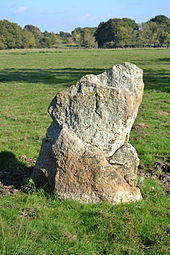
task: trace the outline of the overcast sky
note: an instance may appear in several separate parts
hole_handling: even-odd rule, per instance
[[[46,30],[50,32],[57,32],[61,31],[70,32],[76,27],[97,26],[102,21],[106,21],[111,18],[121,18],[125,17],[133,19],[138,23],[146,22],[151,18],[157,15],[161,14],[170,17],[170,0],[82,0],[84,1],[78,0],[0,0],[0,20],[5,19],[18,24],[23,27],[28,24],[31,24],[39,27],[42,31]]]

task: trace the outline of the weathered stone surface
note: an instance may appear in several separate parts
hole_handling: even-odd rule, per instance
[[[34,170],[34,178],[36,183],[42,185],[48,184],[53,191],[61,198],[71,199],[83,202],[97,202],[105,200],[114,203],[134,201],[141,199],[141,195],[139,190],[136,186],[136,177],[139,160],[135,150],[128,142],[130,131],[135,119],[140,104],[142,99],[143,89],[142,70],[130,63],[126,63],[115,66],[106,72],[98,75],[84,75],[77,84],[72,86],[68,89],[57,94],[49,106],[49,113],[52,117],[53,121],[47,132],[46,137],[43,141],[39,157]]]

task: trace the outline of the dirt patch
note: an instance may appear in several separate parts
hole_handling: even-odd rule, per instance
[[[170,114],[170,112],[162,111],[157,111],[156,113],[160,115],[169,116]]]
[[[25,155],[23,155],[19,158],[24,162],[26,162],[31,164],[35,164],[36,162],[36,158],[30,158]]]
[[[146,172],[142,171],[143,166],[139,169],[139,173],[142,177],[143,176],[147,178],[150,178],[157,181],[162,187],[164,190],[166,194],[170,196],[170,163],[168,162],[156,162],[153,167],[153,170],[149,172],[150,171]]]
[[[22,208],[20,211],[20,217],[31,220],[34,219],[36,219],[38,215],[38,211],[36,209],[30,208]]]
[[[148,128],[150,127],[146,124],[144,123],[139,123],[135,125],[133,125],[132,129],[134,130],[138,130],[136,131],[141,130],[147,128]]]
[[[14,185],[4,185],[1,181],[0,183],[0,195],[5,194],[15,194],[19,192],[20,190],[15,188]]]
[[[77,235],[75,235],[69,232],[65,232],[63,236],[65,239],[65,243],[69,243],[77,240]]]
[[[135,132],[141,135],[145,135],[144,129],[149,128],[149,127],[150,126],[145,123],[139,123],[137,124],[132,126],[132,130],[133,130],[137,131]]]
[[[170,104],[170,100],[165,100],[162,102],[169,104]]]
[[[166,127],[170,127],[170,121],[166,121],[166,122],[162,124]]]

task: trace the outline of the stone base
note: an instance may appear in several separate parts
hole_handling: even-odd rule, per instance
[[[46,186],[50,187],[50,190],[57,194],[58,197],[62,199],[69,199],[79,201],[85,203],[94,203],[103,201],[107,201],[115,204],[123,202],[129,202],[141,200],[142,198],[140,191],[137,187],[134,186],[134,175],[129,170],[129,176],[133,176],[133,185],[128,183],[126,179],[118,172],[124,173],[124,176],[128,176],[128,170],[125,174],[125,168],[123,164],[116,163],[112,164],[108,162],[101,150],[90,145],[84,143],[72,132],[65,127],[60,130],[56,141],[53,145],[51,137],[44,139],[39,159],[34,170],[34,179],[37,186]],[[53,129],[54,122],[51,127]],[[46,157],[42,156],[46,154]]]

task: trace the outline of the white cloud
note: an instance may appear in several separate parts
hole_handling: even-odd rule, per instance
[[[16,14],[20,14],[25,12],[26,10],[27,12],[27,7],[21,6],[17,8],[14,12]]]
[[[81,16],[76,17],[76,21],[79,22],[90,22],[94,23],[98,22],[98,23],[102,21],[104,21],[110,18],[110,15],[100,16],[96,16],[92,14],[88,13],[85,14]]]

